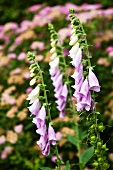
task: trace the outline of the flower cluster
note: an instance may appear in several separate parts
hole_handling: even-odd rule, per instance
[[[64,118],[66,110],[65,109],[68,92],[68,89],[66,84],[63,84],[63,77],[60,70],[59,65],[59,58],[58,56],[56,46],[57,48],[57,41],[56,41],[53,39],[51,39],[51,43],[52,49],[50,51],[52,54],[51,59],[53,60],[48,64],[50,65],[50,69],[49,71],[51,76],[51,80],[54,82],[52,83],[54,87],[55,97],[57,98],[56,102],[58,106],[57,107],[57,108],[60,112],[60,117],[63,118]]]
[[[69,55],[72,59],[72,64],[76,69],[73,75],[72,76],[75,80],[75,85],[72,87],[76,90],[75,91],[73,95],[77,99],[77,103],[76,105],[77,111],[82,111],[84,109],[88,111],[90,110],[94,110],[94,102],[91,96],[91,90],[97,92],[101,91],[100,90],[100,86],[98,80],[92,70],[92,67],[89,67],[89,71],[88,76],[84,77],[83,67],[82,62],[82,51],[80,47],[80,43],[78,41],[78,37],[76,33],[76,29],[74,27],[72,30],[72,35],[70,39],[71,39],[69,45],[73,46],[72,47],[70,51],[69,50]],[[73,28],[73,25],[72,26]]]
[[[36,116],[34,117],[32,122],[35,124],[36,124],[37,129],[36,132],[37,133],[40,135],[40,139],[37,142],[37,143],[40,147],[42,151],[42,154],[46,156],[48,156],[50,152],[50,144],[55,145],[56,143],[56,135],[52,126],[51,127],[51,123],[49,123],[48,131],[47,133],[46,120],[46,109],[44,105],[41,106],[41,103],[39,99],[40,87],[38,84],[29,94],[27,100],[31,101],[29,103],[32,105],[29,107],[28,108],[31,113],[31,115],[32,115]],[[42,86],[44,86],[43,83]]]

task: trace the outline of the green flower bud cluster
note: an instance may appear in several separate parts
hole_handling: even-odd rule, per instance
[[[89,123],[90,124],[89,131],[89,136],[88,138],[91,145],[94,146],[94,153],[96,157],[96,161],[95,159],[92,165],[96,168],[94,169],[100,169],[98,168],[105,170],[109,168],[109,165],[106,159],[106,156],[104,156],[105,152],[109,149],[105,146],[107,145],[102,143],[104,142],[100,139],[99,132],[103,132],[103,131],[105,128],[103,124],[104,123],[96,124],[95,124],[93,116],[92,118],[90,114]]]
[[[28,53],[28,60],[34,62],[30,65],[29,70],[30,68],[30,77],[32,77],[31,81],[30,82],[30,86],[33,86],[36,82],[39,78],[40,80],[40,76],[38,75],[40,70],[39,66],[35,59],[35,55],[33,53],[29,52]]]

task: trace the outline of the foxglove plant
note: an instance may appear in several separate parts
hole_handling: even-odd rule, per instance
[[[56,161],[58,165],[57,170],[60,170],[60,160],[58,155],[58,151],[56,143],[56,136],[55,131],[54,131],[52,122],[50,112],[50,105],[48,102],[47,95],[47,91],[45,88],[44,80],[43,77],[42,72],[39,65],[38,64],[35,58],[35,55],[30,52],[28,52],[28,59],[33,62],[30,67],[30,75],[34,78],[30,81],[34,83],[30,83],[33,85],[37,83],[36,82],[39,78],[41,83],[37,85],[36,86],[30,93],[27,98],[28,101],[29,99],[29,104],[31,104],[30,108],[29,106],[28,108],[31,113],[31,115],[34,115],[33,121],[32,121],[35,125],[36,123],[36,129],[37,127],[36,133],[39,134],[40,138],[37,142],[37,143],[41,149],[43,155],[48,156],[50,152],[50,144],[55,145],[57,160],[58,161]],[[41,90],[44,94],[44,96],[40,96],[40,92]],[[48,120],[47,118],[47,113],[49,118]]]
[[[64,112],[60,112],[60,117],[64,118],[64,116],[67,109],[71,114],[72,114],[74,119],[73,118],[74,129],[75,131],[77,144],[76,145],[78,151],[79,157],[79,166],[80,170],[82,170],[81,153],[81,147],[79,135],[79,128],[78,123],[76,118],[77,114],[72,98],[72,95],[71,84],[67,71],[68,64],[67,66],[66,61],[64,54],[63,53],[63,46],[61,42],[59,41],[59,37],[57,32],[55,30],[52,24],[49,24],[49,28],[51,36],[51,44],[52,48],[50,52],[52,52],[52,56],[51,57],[52,61],[49,63],[50,67],[50,72],[51,78],[53,82],[53,86],[55,87],[54,92],[55,90],[55,96],[58,100],[56,102],[58,105],[58,110],[60,110],[60,105],[62,109],[63,107],[64,109],[65,106],[65,110],[63,109],[63,111]],[[69,106],[66,105],[66,102],[69,103]],[[70,104],[72,108],[69,108]],[[64,85],[62,85],[63,83],[64,81]],[[67,98],[67,102],[66,100]]]
[[[50,70],[49,70],[53,86],[54,86],[55,97],[57,98],[56,102],[58,106],[57,107],[57,108],[60,112],[60,117],[63,118],[64,118],[66,110],[66,104],[68,92],[67,84],[63,83],[63,78],[62,74],[60,70],[60,58],[58,54],[60,46],[57,44],[59,43],[58,40],[58,36],[54,29],[53,25],[51,24],[49,24],[49,28],[51,35],[51,45],[52,47],[50,51],[52,53],[51,60],[53,60],[49,63],[50,67]]]
[[[90,144],[94,146],[94,153],[96,157],[96,159],[93,164],[96,170],[97,169],[105,170],[109,168],[109,165],[104,155],[106,150],[107,150],[106,146],[100,138],[100,136],[99,132],[103,132],[105,128],[102,123],[98,123],[97,115],[98,117],[99,112],[96,111],[96,104],[95,99],[96,95],[93,93],[101,91],[100,90],[100,86],[97,78],[93,71],[93,66],[91,66],[90,58],[92,58],[89,54],[89,48],[88,50],[89,45],[87,43],[86,34],[85,32],[82,24],[78,18],[74,13],[74,9],[70,9],[70,17],[72,29],[72,34],[71,39],[69,44],[72,46],[71,50],[69,51],[69,55],[72,59],[72,64],[75,68],[75,73],[71,76],[74,78],[75,84],[73,87],[75,91],[73,95],[76,97],[77,101],[76,107],[77,111],[83,112],[86,111],[87,115],[88,113],[87,119],[90,126],[89,129],[89,140]],[[85,51],[86,57],[85,61],[82,57],[82,51]],[[83,63],[84,64],[86,65],[84,67]]]

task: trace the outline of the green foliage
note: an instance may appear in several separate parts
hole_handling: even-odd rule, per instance
[[[70,165],[68,160],[66,163],[66,164],[65,168],[62,170],[70,170]]]
[[[91,147],[89,148],[82,153],[80,158],[82,163],[83,168],[84,167],[93,155],[94,147]]]
[[[69,142],[75,146],[77,146],[78,142],[75,136],[71,136],[70,134],[67,134],[67,138],[68,142]]]

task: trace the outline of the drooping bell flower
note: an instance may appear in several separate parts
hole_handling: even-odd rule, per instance
[[[38,98],[40,90],[39,86],[36,86],[35,89],[32,90],[28,96],[26,100],[30,100],[30,104],[34,103],[37,98]]]
[[[41,134],[39,135],[44,136],[46,133],[46,124],[44,124],[36,130],[36,133]]]
[[[31,106],[29,107],[28,108],[31,113],[30,117],[32,115],[37,115],[41,106],[41,105],[38,98],[37,98]]]
[[[83,96],[87,97],[87,95],[89,91],[89,87],[87,77],[82,84],[79,94],[83,95]]]
[[[46,156],[48,156],[50,152],[50,142],[48,142],[46,146],[42,151],[42,154]]]
[[[48,134],[48,141],[53,145],[57,144],[56,143],[56,135],[54,129],[53,128],[49,123]]]
[[[92,90],[96,92],[99,92],[100,90],[100,86],[98,80],[96,76],[92,71],[90,67],[89,69],[89,73],[88,78],[89,86],[90,90]]]
[[[79,48],[77,53],[73,58],[72,62],[71,62],[73,66],[77,68],[78,67],[80,66],[82,58],[82,52],[80,48]]]
[[[37,142],[37,143],[40,147],[43,151],[45,147],[46,147],[47,139],[48,138],[47,134],[40,136],[40,138]]]
[[[69,52],[69,56],[72,58],[74,58],[74,57],[77,53],[79,49],[79,43],[77,42],[71,49]]]

